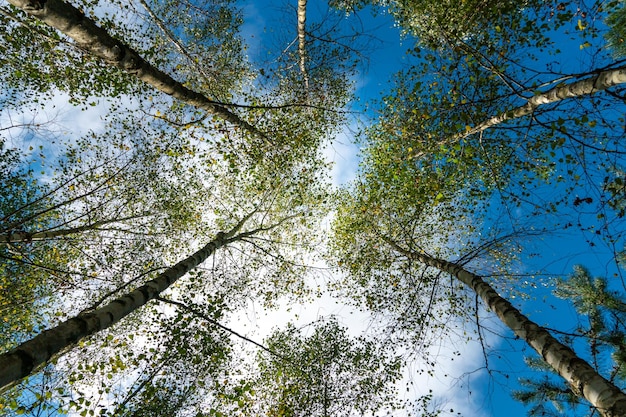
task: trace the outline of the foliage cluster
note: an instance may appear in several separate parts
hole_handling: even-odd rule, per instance
[[[243,9],[231,0],[169,1],[54,1],[54,7],[37,8],[39,2],[11,1],[0,6],[0,82],[3,88],[0,122],[0,338],[1,359],[29,356],[23,341],[48,337],[45,357],[29,379],[15,381],[0,399],[0,413],[11,415],[211,416],[238,415],[299,416],[370,415],[410,407],[438,416],[442,410],[427,409],[432,392],[413,403],[400,400],[396,389],[408,361],[419,360],[418,374],[434,374],[438,359],[431,348],[455,339],[478,342],[484,350],[485,368],[490,357],[483,297],[492,309],[505,296],[523,293],[518,273],[532,262],[523,245],[554,230],[573,231],[589,250],[608,249],[615,274],[619,277],[624,237],[624,65],[610,56],[622,54],[623,3],[602,3],[489,0],[443,1],[329,1],[333,8],[307,21],[304,54],[294,27],[266,34],[258,51],[246,44]],[[403,68],[377,104],[378,116],[358,137],[362,161],[355,180],[338,191],[331,190],[322,150],[344,126],[364,43],[358,29],[359,13],[369,7],[390,12],[412,46]],[[583,356],[611,383],[624,386],[624,305],[613,289],[620,283],[596,278],[580,267],[569,280],[557,281],[557,296],[570,300],[586,322],[560,340],[580,352],[582,339],[590,348]],[[370,335],[355,337],[334,318],[303,327],[288,326],[257,343],[227,327],[252,304],[268,308],[309,299],[314,290],[309,283],[323,278],[308,266],[320,253],[336,272],[327,282],[333,295],[371,315]],[[520,381],[529,388],[515,394],[535,413],[552,412],[544,403],[579,404],[577,389],[550,377]],[[138,288],[143,296],[156,289],[146,305],[89,334],[73,336],[42,330],[112,316],[127,302],[118,298]],[[30,115],[56,106],[60,96],[95,121],[83,132]],[[96,58],[123,50],[145,61],[140,70],[123,60]],[[469,284],[458,277],[470,270],[484,277]],[[234,342],[238,338],[260,349],[256,355]],[[323,225],[332,212],[332,230],[326,236]],[[490,290],[476,294],[479,280]],[[180,259],[199,260],[192,268]]]

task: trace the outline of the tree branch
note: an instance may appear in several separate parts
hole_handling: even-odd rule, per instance
[[[201,108],[214,115],[270,143],[266,135],[234,113],[220,105],[203,94],[189,89],[169,75],[150,64],[136,51],[124,43],[114,38],[104,29],[74,6],[61,0],[8,0],[10,4],[37,18],[73,39],[80,48],[135,77],[158,90],[179,100],[193,107]]]

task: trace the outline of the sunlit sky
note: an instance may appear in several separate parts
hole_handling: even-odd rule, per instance
[[[497,377],[494,381],[484,371],[484,357],[479,342],[466,343],[463,339],[453,343],[435,346],[430,350],[438,362],[435,375],[418,374],[419,363],[410,364],[405,374],[405,378],[399,385],[400,394],[410,398],[428,394],[431,390],[435,397],[432,405],[444,410],[444,415],[455,415],[459,412],[468,417],[501,415],[505,411],[510,415],[524,415],[524,408],[508,396],[507,386],[515,386],[516,375],[512,373],[510,378]],[[391,16],[385,13],[377,13],[375,17],[368,9],[358,13],[364,28],[373,35],[371,50],[367,51],[368,61],[359,66],[359,71],[354,80],[356,101],[350,107],[356,112],[350,119],[351,125],[326,148],[326,155],[334,164],[332,175],[335,186],[346,186],[355,176],[358,169],[358,147],[354,142],[354,132],[366,125],[375,121],[377,114],[374,103],[392,88],[394,74],[407,66],[406,49],[413,47],[413,40],[402,37]],[[339,317],[342,324],[350,328],[352,334],[357,335],[370,327],[370,317],[326,295],[312,304],[300,306],[289,305],[277,312],[262,313],[258,306],[250,309],[244,316],[237,316],[233,321],[232,326],[252,327],[249,334],[259,339],[287,319],[302,326],[331,314]],[[277,16],[271,8],[260,6],[264,1],[250,3],[245,9],[246,16],[244,28],[252,39],[252,54],[261,46],[265,28],[276,24]],[[493,357],[490,365],[495,369],[503,368],[507,372],[524,366],[522,358],[519,354],[507,354],[502,367]],[[498,336],[488,337],[490,345],[495,346],[502,344]],[[494,320],[491,324],[494,329],[501,329],[501,325]],[[309,12],[315,12],[315,2],[309,3]],[[450,326],[464,327],[462,323],[450,322]],[[406,382],[413,382],[408,393],[405,387]],[[459,356],[455,355],[456,350],[463,353]],[[284,14],[280,14],[278,18],[285,18]]]
[[[485,358],[480,343],[460,341],[448,345],[434,346],[431,350],[438,363],[434,377],[414,373],[417,366],[409,367],[405,377],[415,383],[408,395],[420,395],[432,390],[435,396],[434,403],[454,416],[458,412],[467,417],[512,415],[525,415],[524,407],[510,398],[509,391],[517,386],[517,378],[526,374],[527,370],[522,355],[529,352],[521,341],[515,339],[494,319],[488,325],[495,333],[486,335],[486,342],[493,350],[488,357],[490,373],[485,370]],[[355,176],[358,169],[358,146],[353,143],[354,132],[374,121],[377,116],[373,102],[391,89],[394,73],[408,65],[405,50],[413,45],[413,40],[402,38],[391,17],[383,12],[373,16],[368,9],[358,13],[365,32],[372,34],[371,48],[365,52],[369,59],[360,65],[354,79],[356,101],[349,108],[355,113],[349,117],[349,124],[324,151],[327,158],[334,163],[332,174],[334,186],[347,185]],[[610,276],[616,272],[608,260],[612,255],[599,246],[591,250],[590,245],[572,231],[527,242],[528,251],[524,252],[519,265],[520,272],[541,270],[547,273],[545,281],[529,277],[527,282],[521,282],[520,292],[528,292],[528,300],[518,297],[513,300],[523,312],[539,323],[568,330],[575,319],[573,309],[563,302],[552,297],[548,277],[569,275],[574,264],[584,264],[596,275]],[[263,313],[257,305],[231,320],[232,328],[260,341],[273,328],[291,319],[302,325],[332,313],[355,334],[368,329],[369,317],[326,296],[312,303],[300,306],[291,305],[275,312]],[[285,22],[284,2],[268,8],[268,0],[243,1],[244,18],[243,33],[249,48],[248,53],[253,61],[262,52],[269,28],[283,25],[292,26],[295,34],[296,17],[290,22]],[[67,104],[67,96],[60,95],[35,116],[44,120],[54,119],[57,126],[69,129],[77,126],[96,130],[100,122],[99,115],[109,110],[104,101],[100,107],[81,112]],[[579,70],[578,62],[582,56],[577,41],[567,45],[568,39],[562,38],[563,49],[571,48],[572,54],[565,54],[562,64],[571,67],[573,72]],[[46,145],[52,154],[55,148],[34,137],[19,144],[25,149],[32,146]],[[319,6],[309,1],[309,19],[314,20]],[[461,328],[463,324],[452,321],[449,325]],[[296,0],[287,4],[295,10]]]
[[[511,335],[491,313],[483,312],[485,329],[494,331],[485,333],[485,344],[491,347],[485,355],[479,341],[467,342],[460,340],[432,347],[431,351],[437,362],[435,376],[417,375],[418,364],[409,367],[405,377],[415,383],[407,395],[422,395],[432,390],[435,397],[433,404],[443,410],[445,415],[456,415],[459,411],[465,416],[522,416],[527,410],[510,396],[510,391],[519,387],[518,378],[533,375],[524,362],[524,355],[534,356],[534,352]],[[578,318],[570,305],[552,296],[551,278],[569,276],[575,264],[583,264],[596,275],[610,276],[616,272],[610,261],[612,254],[605,248],[591,247],[576,231],[572,230],[530,239],[523,243],[525,247],[518,266],[520,274],[540,272],[544,274],[520,279],[517,285],[519,293],[510,300],[538,324],[565,330],[571,329]],[[350,142],[357,127],[374,121],[377,116],[374,105],[365,108],[365,104],[374,102],[392,88],[394,74],[407,66],[406,49],[413,47],[413,40],[401,36],[391,17],[385,13],[377,13],[375,17],[367,10],[359,12],[359,18],[375,35],[376,41],[368,52],[369,60],[361,66],[355,81],[357,102],[351,108],[360,112],[354,119],[352,126],[339,136],[327,151],[327,155],[336,164],[333,170],[334,184],[341,186],[353,179],[358,168],[358,148]],[[262,329],[280,322],[280,317],[296,318],[298,323],[304,324],[327,314],[336,314],[356,333],[368,326],[368,317],[326,298],[307,306],[291,306],[287,316],[281,312],[257,318],[256,324]],[[559,35],[556,39],[559,46],[565,52],[558,58],[563,71],[577,72],[587,68],[589,57],[580,47],[580,40],[575,35]],[[245,9],[250,23],[246,27],[251,33],[256,30],[253,43],[262,43],[263,34],[260,24],[270,25],[275,15],[271,8],[258,6],[266,2],[254,2]],[[452,321],[449,325],[462,328],[463,324]],[[309,11],[315,11],[314,2],[310,2]]]

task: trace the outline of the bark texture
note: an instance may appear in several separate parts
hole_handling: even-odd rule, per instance
[[[425,254],[407,251],[391,241],[387,240],[391,245],[404,254],[424,264],[438,269],[454,276],[459,280],[478,294],[488,307],[497,314],[501,321],[505,324],[521,339],[525,341],[550,365],[565,379],[575,393],[590,402],[605,417],[626,417],[626,394],[613,384],[598,374],[592,366],[576,355],[574,351],[557,340],[544,328],[538,325],[525,316],[508,301],[502,297],[486,282],[479,276],[468,271],[461,266],[453,263],[431,257]]]
[[[300,62],[299,63],[300,70],[303,76],[306,90],[309,91],[309,79],[308,74],[306,68],[306,12],[307,0],[298,0],[297,17],[298,46]]]
[[[602,71],[591,77],[572,83],[564,85],[559,85],[543,93],[534,96],[528,99],[526,104],[508,111],[483,122],[465,132],[460,133],[450,138],[451,143],[465,138],[471,135],[479,133],[489,128],[502,123],[508,120],[519,118],[531,114],[537,108],[542,105],[553,103],[566,99],[589,95],[609,88],[616,85],[626,83],[626,66],[622,66],[614,69]]]
[[[55,355],[72,346],[80,340],[111,326],[156,297],[181,277],[204,261],[218,249],[228,243],[239,238],[235,235],[250,215],[240,221],[234,228],[227,232],[221,232],[209,243],[193,254],[133,291],[128,293],[93,311],[82,313],[56,326],[41,333],[32,339],[23,343],[10,351],[0,355],[0,393],[31,373],[39,366],[47,362]]]
[[[75,7],[61,0],[8,0],[10,4],[37,18],[73,39],[80,48],[112,65],[117,67],[145,82],[158,90],[190,105],[202,109],[231,123],[257,136],[267,139],[263,133],[223,106],[202,94],[189,89],[182,84],[149,63],[134,50],[122,42],[114,38],[104,29],[99,26]]]
[[[626,395],[616,386],[598,374],[592,366],[576,355],[574,351],[557,340],[544,328],[538,325],[525,316],[508,301],[502,297],[487,283],[480,277],[455,264],[418,254],[417,258],[422,262],[428,265],[433,266],[454,276],[477,293],[481,298],[516,335],[527,342],[534,350],[566,380],[576,394],[583,397],[593,405],[604,417],[626,417]]]

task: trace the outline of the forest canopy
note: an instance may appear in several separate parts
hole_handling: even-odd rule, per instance
[[[498,415],[505,411],[540,416],[626,416],[625,240],[626,180],[626,78],[624,1],[513,2],[506,0],[423,1],[333,0],[328,2],[211,0],[0,0],[0,271],[0,415],[64,416],[406,416]]]

